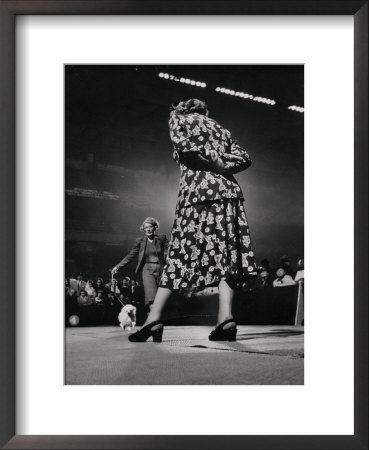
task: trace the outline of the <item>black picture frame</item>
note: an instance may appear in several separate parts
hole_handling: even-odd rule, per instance
[[[0,2],[0,226],[0,268],[2,291],[0,307],[0,445],[7,449],[47,449],[56,448],[91,449],[98,448],[121,449],[244,449],[308,449],[312,448],[329,449],[368,449],[368,189],[368,1],[360,0],[129,0],[11,0]],[[156,15],[160,14],[253,15],[354,15],[355,103],[354,157],[355,171],[354,228],[355,274],[354,303],[355,333],[354,396],[355,402],[354,435],[344,436],[175,436],[134,436],[130,435],[110,436],[15,436],[15,293],[16,289],[15,270],[15,225],[15,17],[21,14],[125,14],[141,14]]]

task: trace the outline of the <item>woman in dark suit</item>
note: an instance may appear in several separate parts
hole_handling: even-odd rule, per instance
[[[156,234],[156,231],[159,227],[159,223],[155,218],[147,217],[139,229],[144,232],[144,236],[137,239],[135,244],[127,256],[124,257],[112,270],[113,276],[120,268],[125,266],[137,257],[136,273],[143,271],[142,275],[145,297],[145,304],[149,305],[153,303],[156,294],[163,269],[165,264],[166,254],[168,246],[168,238],[163,234]]]
[[[161,342],[163,330],[162,312],[173,291],[182,293],[199,291],[212,286],[219,287],[219,299],[218,322],[216,327],[209,336],[209,340],[235,340],[237,329],[232,313],[232,304],[235,285],[257,275],[257,271],[251,243],[249,229],[243,204],[244,197],[240,187],[233,175],[246,169],[251,165],[251,159],[247,152],[232,138],[230,132],[208,116],[207,106],[202,100],[190,99],[181,102],[172,109],[169,122],[170,135],[174,148],[173,158],[179,164],[181,173],[178,198],[167,258],[155,300],[144,326],[140,331],[129,336],[129,341],[142,342],[152,336],[154,341]]]

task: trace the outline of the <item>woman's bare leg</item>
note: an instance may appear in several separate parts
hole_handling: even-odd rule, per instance
[[[234,290],[230,286],[225,280],[221,280],[219,284],[219,307],[217,320],[218,320],[217,326],[218,325],[226,320],[233,318],[232,311],[232,306],[234,294]],[[235,325],[231,322],[224,326],[224,330],[225,329],[229,328]]]
[[[170,297],[172,292],[170,289],[166,288],[159,287],[147,318],[143,326],[145,325],[161,319],[163,310],[168,301]]]

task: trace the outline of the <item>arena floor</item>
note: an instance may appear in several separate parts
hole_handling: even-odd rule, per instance
[[[66,364],[65,383],[75,385],[241,385],[304,385],[304,327],[284,326],[239,326],[236,342],[211,342],[206,338],[213,327],[207,326],[171,326],[165,327],[162,343],[132,343],[128,341],[129,332],[113,326],[66,328]]]

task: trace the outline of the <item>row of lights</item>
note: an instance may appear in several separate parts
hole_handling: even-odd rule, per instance
[[[230,89],[222,87],[216,87],[215,91],[221,93],[238,97],[274,106],[277,101],[270,99],[264,97],[256,96],[243,92]],[[199,87],[206,88],[206,82],[197,81],[182,77],[179,78],[174,75],[167,73],[162,72],[157,75],[161,78],[186,84]],[[302,113],[303,113],[305,108],[294,105],[288,107],[288,109],[296,111]]]
[[[181,77],[179,78],[174,75],[162,72],[157,75],[161,78],[186,84],[199,87],[204,88],[206,87],[206,83],[204,82],[193,80],[187,78]]]
[[[214,91],[219,92],[225,94],[231,95],[242,98],[249,99],[254,101],[271,105],[275,105],[276,101],[274,100],[258,96],[254,96],[250,94],[222,87],[217,87]]]
[[[289,106],[288,109],[291,110],[292,110],[302,113],[304,112],[304,108],[302,107],[297,106],[295,105],[291,105],[293,106]]]

